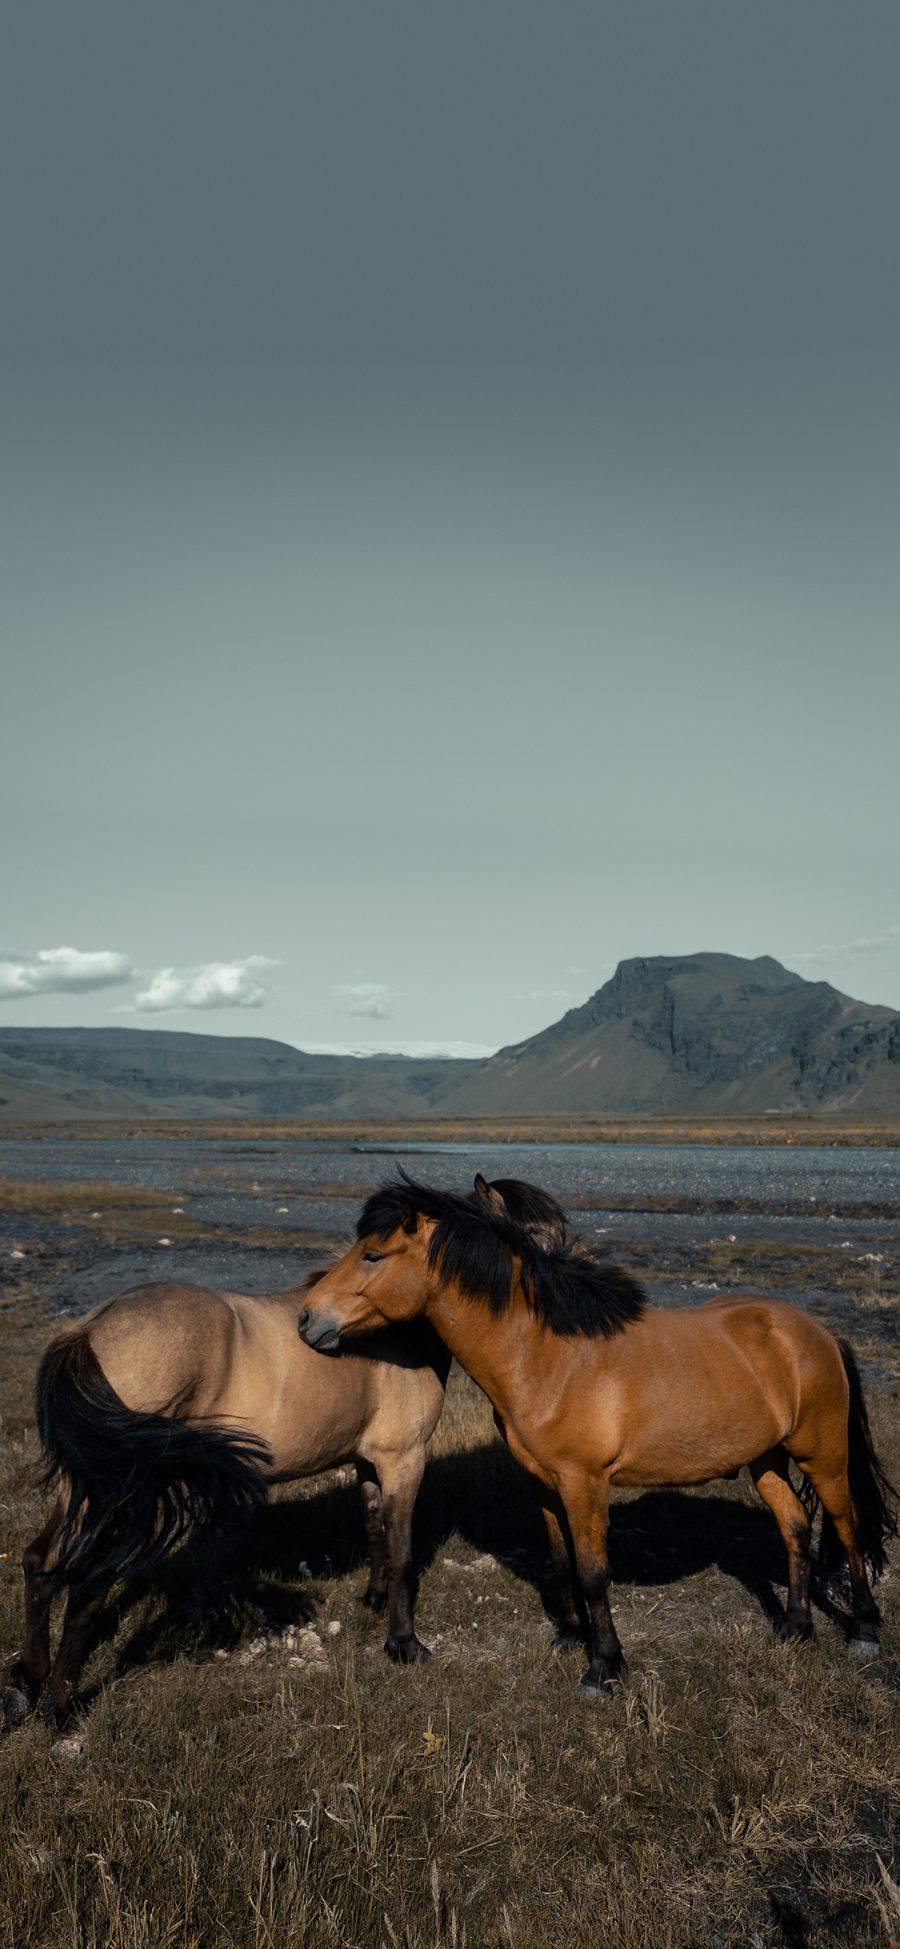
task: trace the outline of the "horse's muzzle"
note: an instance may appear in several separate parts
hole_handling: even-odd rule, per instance
[[[313,1318],[308,1308],[302,1311],[298,1318],[298,1334],[309,1347],[321,1352],[332,1352],[338,1349],[340,1341],[340,1330],[336,1323],[327,1316]]]

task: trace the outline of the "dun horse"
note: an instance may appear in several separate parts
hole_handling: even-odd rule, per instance
[[[0,1678],[0,1723],[18,1723],[37,1702],[49,1675],[47,1713],[60,1723],[70,1710],[95,1615],[114,1582],[145,1580],[193,1525],[231,1524],[261,1504],[268,1483],[296,1479],[348,1461],[356,1462],[370,1553],[370,1576],[365,1601],[376,1610],[388,1606],[387,1652],[401,1663],[428,1655],[414,1633],[410,1539],[412,1511],[424,1467],[425,1447],[440,1417],[450,1357],[428,1329],[401,1330],[379,1353],[328,1364],[297,1339],[297,1311],[317,1274],[304,1284],[263,1298],[170,1284],[148,1284],[120,1295],[56,1338],[41,1360],[37,1388],[38,1429],[57,1497],[48,1522],[24,1553],[26,1632],[23,1649]],[[49,1632],[52,1597],[65,1587],[69,1594],[61,1642],[51,1671]]]
[[[478,1177],[473,1195],[458,1197],[404,1179],[375,1192],[361,1212],[355,1245],[319,1280],[298,1317],[299,1332],[308,1345],[325,1352],[352,1344],[355,1335],[423,1315],[493,1404],[497,1427],[537,1488],[562,1593],[561,1643],[580,1640],[585,1612],[591,1663],[581,1685],[592,1694],[604,1691],[624,1666],[609,1604],[606,1536],[612,1486],[694,1485],[748,1468],[760,1495],[774,1515],[788,1554],[789,1594],[782,1630],[791,1639],[812,1636],[809,1584],[810,1509],[823,1504],[823,1555],[832,1561],[845,1552],[851,1578],[854,1652],[863,1658],[877,1655],[879,1614],[866,1576],[884,1568],[886,1538],[897,1531],[893,1492],[875,1454],[853,1351],[798,1308],[748,1292],[692,1309],[651,1309],[637,1283],[570,1236],[560,1206],[535,1188],[529,1188],[531,1230],[523,1229],[519,1206]],[[803,1475],[801,1494],[791,1484],[790,1460]]]

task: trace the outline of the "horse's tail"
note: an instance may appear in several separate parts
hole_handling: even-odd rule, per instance
[[[900,1494],[884,1473],[877,1456],[872,1435],[859,1372],[854,1352],[848,1342],[839,1339],[838,1345],[849,1386],[848,1449],[848,1481],[857,1519],[861,1547],[875,1580],[881,1575],[887,1564],[885,1545],[888,1539],[898,1534],[898,1510]]]
[[[93,1352],[86,1329],[60,1337],[46,1351],[39,1366],[36,1393],[37,1425],[46,1463],[45,1484],[59,1480],[67,1510],[51,1575],[54,1588],[74,1588],[80,1601],[89,1602],[119,1580],[131,1584],[149,1577],[193,1526],[231,1525],[262,1506],[266,1490],[262,1470],[271,1455],[261,1439],[217,1425],[179,1418],[177,1401],[168,1412],[143,1413],[128,1408],[114,1391]]]

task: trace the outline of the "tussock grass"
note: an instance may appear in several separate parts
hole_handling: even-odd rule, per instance
[[[196,1243],[232,1245],[237,1237],[248,1238],[258,1247],[276,1246],[282,1250],[332,1252],[335,1244],[333,1235],[314,1229],[253,1226],[237,1233],[236,1227],[204,1223],[192,1217],[189,1194],[99,1182],[7,1181],[0,1181],[0,1210],[27,1218],[48,1217],[57,1225],[89,1228],[106,1244],[114,1245],[132,1242],[159,1242],[161,1235],[174,1245]],[[272,1193],[267,1194],[266,1203],[272,1203]]]
[[[808,1670],[785,1687],[782,1657],[731,1637],[714,1644],[701,1666],[688,1646],[672,1676],[643,1675],[602,1714],[581,1706],[565,1676],[526,1649],[514,1674],[480,1674],[481,1705],[460,1672],[408,1674],[409,1684],[345,1645],[322,1677],[305,1683],[253,1667],[208,1673],[175,1666],[97,1704],[80,1757],[55,1756],[33,1728],[20,1733],[15,1802],[0,1887],[15,1916],[17,1942],[157,1949],[157,1945],[403,1944],[405,1949],[431,1949],[434,1944],[630,1945],[635,1949],[796,1940],[837,1943],[853,1949],[884,1943],[875,1829],[884,1837],[883,1800],[891,1790],[884,1695],[857,1683],[837,1707]],[[810,1742],[810,1727],[823,1710],[849,1761],[839,1793],[820,1774],[821,1740]],[[700,1713],[706,1730],[701,1752],[693,1728]]]
[[[82,1215],[111,1210],[161,1208],[167,1201],[171,1211],[171,1195],[147,1188],[113,1184],[103,1181],[79,1181],[72,1183],[41,1180],[0,1180],[0,1211],[27,1214],[50,1214],[63,1220],[70,1214]]]
[[[803,1241],[715,1238],[705,1248],[705,1261],[726,1276],[732,1286],[752,1276],[758,1280],[775,1266],[780,1282],[794,1285],[859,1283],[883,1280],[897,1284],[897,1264],[892,1254],[885,1254],[883,1259],[826,1244]],[[641,1241],[637,1243],[642,1252],[659,1255],[658,1243]]]

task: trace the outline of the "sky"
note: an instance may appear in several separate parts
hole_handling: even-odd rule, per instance
[[[534,1033],[597,989],[622,957],[712,950],[776,958],[863,999],[900,1008],[897,727],[900,722],[900,233],[898,229],[900,12],[894,2],[663,0],[455,0],[455,5],[227,0],[86,0],[66,10],[41,1],[5,13],[0,113],[0,367],[3,701],[0,753],[0,1023],[160,1028],[272,1036],[306,1047],[485,1051]]]

